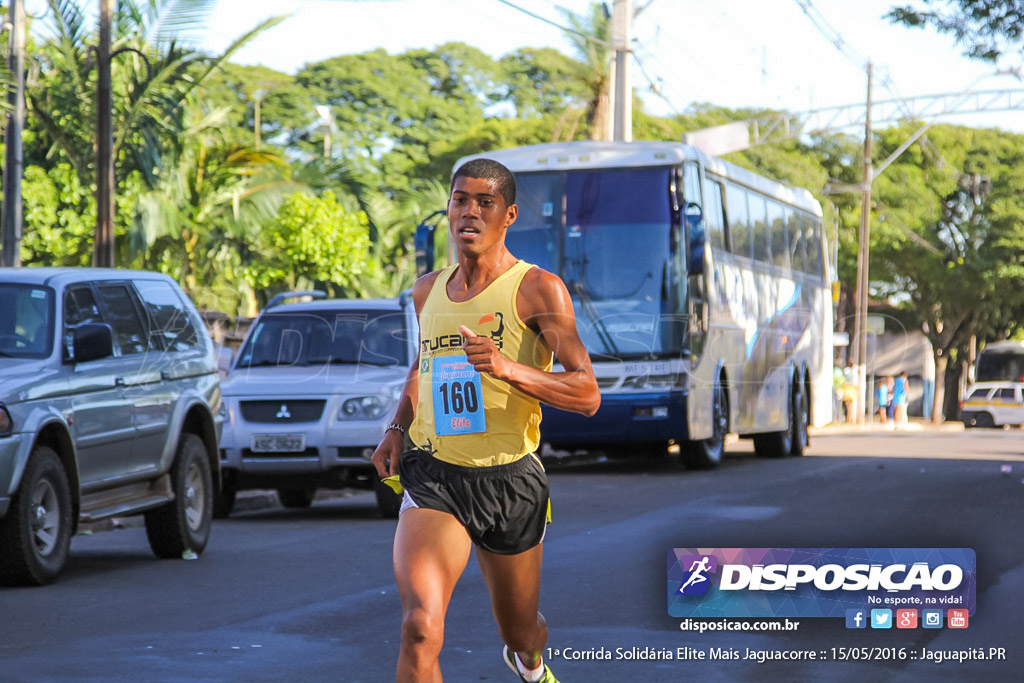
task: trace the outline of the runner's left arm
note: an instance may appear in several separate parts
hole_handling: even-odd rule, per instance
[[[588,353],[578,335],[571,299],[564,284],[558,277],[536,267],[525,276],[517,297],[517,308],[521,319],[539,334],[564,368],[564,372],[548,372],[515,362],[503,356],[490,338],[478,336],[464,326],[460,326],[460,331],[465,338],[464,348],[467,358],[477,371],[486,373],[553,407],[590,416],[597,412],[601,398]]]

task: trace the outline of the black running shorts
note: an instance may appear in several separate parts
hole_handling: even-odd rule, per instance
[[[415,449],[402,454],[399,465],[401,485],[417,507],[432,509],[452,514],[466,529],[473,543],[490,552],[509,555],[523,552],[539,544],[543,538],[547,522],[549,493],[546,473],[536,457],[529,454],[510,464],[484,467],[465,467],[441,461],[425,450]]]

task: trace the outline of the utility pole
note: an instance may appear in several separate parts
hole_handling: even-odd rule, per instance
[[[612,23],[612,44],[615,50],[614,73],[614,112],[613,139],[617,141],[630,141],[632,126],[632,90],[629,75],[630,40],[633,13],[632,0],[614,0]]]
[[[3,172],[3,209],[0,228],[2,235],[0,242],[0,265],[7,267],[21,266],[20,247],[22,232],[22,197],[21,188],[23,172],[23,158],[22,135],[25,114],[24,97],[25,14],[23,0],[12,0],[9,7],[8,20],[10,33],[8,67],[15,83],[6,95],[11,108],[7,118],[5,138],[6,146],[5,162]]]
[[[867,65],[867,95],[865,121],[865,131],[862,194],[862,211],[859,235],[859,245],[857,263],[856,330],[856,341],[853,351],[853,362],[856,379],[857,393],[854,403],[855,423],[864,423],[865,417],[867,343],[866,345],[869,269],[870,213],[871,207],[871,184],[873,179],[871,111],[872,105],[872,80],[873,68],[870,61]]]
[[[115,267],[114,220],[114,193],[115,187],[113,149],[112,110],[111,45],[111,30],[114,0],[100,0],[99,43],[97,53],[97,116],[96,139],[96,187],[97,219],[95,232],[93,266],[98,267]]]

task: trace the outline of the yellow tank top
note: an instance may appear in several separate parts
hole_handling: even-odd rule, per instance
[[[519,261],[478,294],[466,302],[453,302],[448,298],[446,286],[458,266],[445,267],[436,279],[420,313],[420,352],[417,405],[409,436],[416,445],[431,451],[440,460],[463,466],[489,466],[507,464],[535,451],[540,444],[540,402],[506,383],[475,371],[465,360],[459,326],[464,325],[478,335],[492,337],[504,357],[519,363],[547,371],[552,368],[552,353],[518,315],[515,302],[523,277],[534,265]]]

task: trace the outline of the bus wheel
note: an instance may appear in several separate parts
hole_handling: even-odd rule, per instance
[[[755,454],[760,457],[779,458],[796,453],[799,430],[796,425],[799,421],[798,412],[795,408],[797,404],[797,393],[802,394],[797,387],[797,385],[791,390],[790,405],[787,428],[783,431],[767,433],[754,436],[754,444]],[[803,437],[806,441],[806,422],[804,422]],[[799,454],[803,453],[803,445],[801,445]]]
[[[792,394],[790,424],[792,431],[792,441],[789,453],[793,456],[803,456],[809,443],[808,429],[809,417],[809,404],[807,392],[803,384],[798,382],[794,386]]]
[[[689,469],[711,469],[717,467],[722,458],[726,433],[728,432],[728,401],[725,390],[720,381],[716,381],[713,394],[712,415],[712,434],[709,438],[701,440],[683,442],[682,455],[683,465]]]

